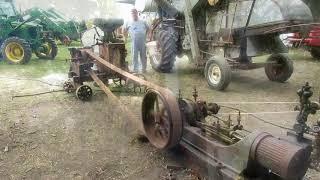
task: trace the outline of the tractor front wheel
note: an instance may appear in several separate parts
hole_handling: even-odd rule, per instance
[[[1,48],[1,50],[3,57],[8,63],[13,64],[25,64],[29,62],[32,56],[32,51],[29,43],[23,39],[21,39],[17,37],[11,37],[7,39],[6,39],[2,45]]]
[[[290,78],[292,74],[294,69],[292,60],[285,54],[274,54],[269,57],[265,66],[265,72],[269,80],[283,83],[284,82],[285,82]]]
[[[56,42],[51,38],[47,38],[49,39],[45,39],[43,43],[41,45],[36,51],[35,53],[38,58],[41,59],[47,59],[54,60],[58,52],[58,48]]]
[[[311,54],[313,58],[318,59],[316,60],[320,60],[320,47],[312,47],[310,51]]]
[[[222,58],[223,59],[211,59],[207,61],[205,68],[205,76],[210,87],[210,88],[218,90],[225,90],[231,81],[232,72],[230,67],[226,61],[226,60]]]

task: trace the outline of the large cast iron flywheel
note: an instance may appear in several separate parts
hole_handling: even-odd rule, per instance
[[[180,112],[179,106],[177,100],[173,94],[169,90],[163,89],[159,91],[153,89],[149,89],[146,94],[143,100],[142,107],[142,114],[143,124],[146,135],[149,140],[151,144],[160,149],[169,149],[175,147],[180,141],[182,135],[183,123]]]

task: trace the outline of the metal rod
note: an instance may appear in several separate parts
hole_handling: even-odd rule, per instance
[[[162,90],[166,90],[166,88],[161,87],[153,83],[149,82],[134,75],[128,72],[123,70],[116,66],[108,62],[100,57],[89,50],[84,50],[89,56],[97,61],[103,65],[107,68],[115,72],[124,77],[125,77],[133,82],[146,87],[161,91]]]
[[[247,20],[245,28],[245,33],[247,29],[251,20],[252,15],[254,7],[255,7],[256,0],[253,0],[249,15]]]
[[[91,77],[98,85],[107,95],[108,96],[114,99],[118,100],[118,96],[117,98],[110,89],[104,84],[94,72],[90,71],[88,72]]]
[[[265,34],[268,33],[279,30],[280,29],[286,28],[295,27],[307,26],[320,25],[320,23],[307,23],[309,24],[305,24],[293,25],[285,26],[277,28],[271,29],[267,31],[264,31]]]

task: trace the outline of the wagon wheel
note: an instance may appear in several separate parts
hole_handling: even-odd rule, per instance
[[[153,145],[157,148],[162,149],[169,149],[175,147],[179,142],[181,138],[182,134],[183,124],[180,113],[179,106],[176,99],[172,93],[167,90],[158,91],[151,89],[149,89],[143,100],[142,107],[142,116],[144,129],[147,137],[151,143]]]
[[[282,82],[282,83],[286,81],[290,78],[292,74],[294,69],[292,60],[285,54],[272,54],[268,59],[266,64],[265,67],[265,72],[270,81]]]
[[[229,66],[224,58],[219,59],[213,58],[211,58],[211,59],[207,61],[205,68],[205,76],[210,87],[210,88],[218,90],[223,90],[227,88],[231,81],[232,72],[230,66]]]
[[[93,94],[93,92],[90,86],[86,85],[81,85],[83,86],[78,87],[76,91],[76,94],[77,98],[83,101],[87,101],[90,100]]]

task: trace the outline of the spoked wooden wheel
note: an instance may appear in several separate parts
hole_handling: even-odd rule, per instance
[[[143,124],[146,135],[149,140],[151,144],[160,149],[168,149],[172,148],[178,144],[181,138],[182,134],[183,124],[180,113],[179,106],[176,99],[172,93],[167,90],[163,90],[159,91],[151,89],[149,89],[145,96],[143,100],[142,107],[142,112]]]

